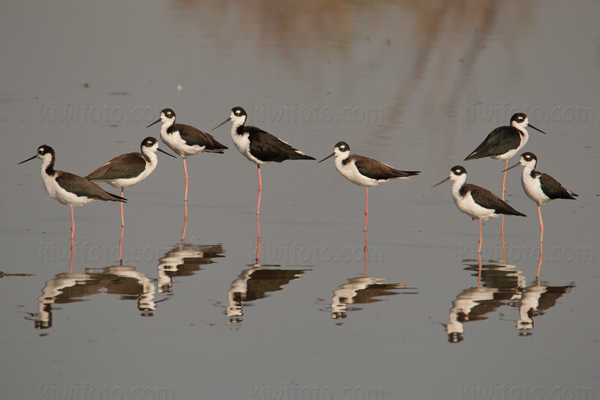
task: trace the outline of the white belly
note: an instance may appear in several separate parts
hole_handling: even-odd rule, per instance
[[[551,200],[550,198],[544,194],[538,181],[532,178],[530,174],[524,172],[522,176],[522,185],[525,192],[529,198],[533,201],[538,204],[543,204]]]
[[[244,133],[243,135],[239,135],[236,131],[232,129],[231,135],[233,143],[240,152],[243,155],[250,161],[254,163],[259,165],[263,165],[268,164],[268,161],[264,161],[260,160],[253,156],[250,152],[250,146],[249,133]]]
[[[470,194],[466,195],[468,196],[462,197],[458,196],[458,197],[453,196],[456,204],[460,211],[470,216],[475,219],[479,219],[486,220],[492,218],[496,218],[500,215],[495,214],[493,210],[487,209],[479,205],[475,202]]]
[[[382,182],[386,182],[388,180],[376,180],[365,176],[359,173],[354,161],[349,162],[345,165],[342,164],[342,160],[340,158],[336,158],[335,162],[335,166],[338,171],[346,178],[352,182],[356,184],[361,186],[370,187],[375,186]]]
[[[67,191],[58,185],[54,177],[42,174],[42,179],[46,190],[50,197],[56,200],[62,204],[77,206],[80,206],[88,204],[94,200],[87,197],[79,197],[72,193]]]
[[[196,145],[190,146],[182,139],[178,131],[171,133],[167,133],[166,130],[161,130],[161,138],[165,144],[172,149],[172,150],[183,158],[203,152],[207,146],[200,146]]]

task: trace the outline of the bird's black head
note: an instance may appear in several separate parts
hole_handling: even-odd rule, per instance
[[[460,176],[467,173],[466,169],[464,167],[460,166],[455,166],[451,168],[451,174],[452,174],[456,176]]]
[[[339,141],[341,142],[336,143],[335,148],[339,150],[341,152],[345,152],[350,150],[350,149],[349,145],[345,142],[343,141]]]
[[[55,153],[52,147],[51,147],[47,145],[43,145],[38,148],[36,155],[25,160],[18,164],[22,164],[36,158],[40,158],[44,161],[49,160],[50,164],[54,164]]]
[[[161,110],[161,115],[164,114],[165,116],[166,117],[170,119],[175,117],[175,113],[172,109],[168,108],[164,108],[166,109]]]
[[[54,155],[55,153],[52,147],[51,147],[47,145],[43,145],[39,147],[37,153],[39,157],[43,156],[47,154],[51,154]]]
[[[152,147],[158,142],[156,138],[152,137],[146,137],[141,144],[142,147]]]
[[[232,109],[231,111],[236,117],[247,116],[247,114],[245,110],[241,107],[237,106],[233,108]]]
[[[511,118],[510,122],[512,123],[515,122],[519,124],[521,124],[527,119],[527,115],[524,113],[515,113]]]
[[[521,157],[525,162],[536,161],[537,163],[537,158],[534,153],[528,152],[526,152],[521,155]]]

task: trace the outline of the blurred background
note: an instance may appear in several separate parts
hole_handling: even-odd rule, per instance
[[[84,3],[68,0],[35,3],[5,3],[0,18],[1,46],[0,125],[5,143],[0,148],[1,207],[0,354],[5,361],[0,380],[6,398],[207,399],[333,399],[496,398],[597,398],[598,317],[586,307],[598,303],[599,154],[600,4],[596,1],[381,1],[149,1]],[[409,181],[393,181],[370,190],[368,231],[363,234],[365,191],[344,179],[329,161],[292,161],[264,166],[260,227],[256,220],[257,168],[240,155],[229,137],[230,123],[210,133],[229,148],[224,154],[201,154],[189,158],[188,224],[184,225],[182,161],[159,155],[159,166],[148,179],[125,191],[125,228],[121,231],[118,205],[98,202],[75,209],[75,240],[71,248],[69,208],[48,197],[40,180],[39,160],[17,166],[45,143],[56,149],[56,168],[84,176],[119,154],[137,151],[144,136],[161,136],[158,125],[145,129],[167,106],[175,110],[178,121],[208,132],[226,118],[234,105],[246,108],[249,124],[260,127],[319,160],[330,154],[338,141],[347,141],[353,151],[405,170],[423,171]],[[466,166],[470,181],[500,195],[504,163],[490,159],[462,161],[496,127],[506,125],[514,112],[523,112],[546,136],[532,129],[525,150],[537,154],[539,171],[548,173],[580,196],[577,201],[558,200],[544,206],[544,260],[539,260],[539,225],[536,208],[520,187],[521,168],[507,172],[507,201],[528,218],[506,218],[504,262],[499,219],[484,222],[481,279],[477,254],[478,224],[455,209],[448,184],[432,189],[457,164]]]

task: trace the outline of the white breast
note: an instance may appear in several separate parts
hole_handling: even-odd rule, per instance
[[[352,182],[358,185],[368,187],[376,186],[381,182],[385,182],[384,180],[378,181],[360,174],[355,164],[354,159],[345,165],[342,163],[343,159],[339,157],[336,157],[335,162],[335,166],[338,171],[346,178]]]
[[[452,196],[456,204],[460,211],[470,216],[475,219],[479,219],[486,220],[492,218],[496,218],[500,215],[496,215],[493,210],[487,209],[477,204],[469,192],[466,196],[460,196],[459,190],[461,185],[453,185]]]
[[[169,134],[166,127],[161,128],[161,137],[164,143],[168,145],[172,150],[183,158],[203,152],[207,146],[197,146],[199,145],[190,146],[182,139],[180,134],[177,130]]]
[[[59,174],[57,173],[53,176],[47,175],[43,170],[42,175],[42,180],[45,188],[50,197],[56,200],[62,204],[77,206],[88,204],[94,200],[87,197],[79,197],[76,195],[63,189],[56,181],[55,177]]]
[[[237,134],[237,128],[234,124],[231,131],[231,137],[234,144],[239,151],[243,155],[250,161],[259,165],[263,165],[268,164],[268,161],[264,161],[260,160],[253,156],[250,152],[250,146],[249,133],[246,132],[241,135]]]
[[[522,185],[525,192],[530,199],[535,202],[539,204],[543,204],[549,201],[551,199],[543,193],[540,183],[539,179],[535,179],[531,177],[531,169],[524,168],[522,176]]]

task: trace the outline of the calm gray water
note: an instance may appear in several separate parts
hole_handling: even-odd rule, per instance
[[[1,398],[14,399],[588,399],[600,397],[598,285],[599,197],[600,34],[598,1],[452,2],[269,2],[165,1],[88,3],[69,1],[4,3],[0,19],[2,50],[0,100],[2,205],[0,304]],[[118,205],[99,202],[75,209],[76,228],[71,273],[70,211],[47,196],[40,179],[40,160],[18,165],[45,143],[57,150],[57,168],[84,176],[118,154],[135,151],[145,136],[159,137],[159,125],[146,129],[164,107],[174,108],[179,121],[207,131],[223,121],[238,104],[246,109],[250,121],[320,160],[332,152],[335,143],[344,139],[355,152],[422,175],[370,188],[368,232],[363,235],[365,190],[341,177],[332,162],[292,161],[262,167],[263,188],[258,249],[256,167],[239,154],[229,136],[229,124],[211,133],[230,149],[224,154],[202,154],[188,158],[190,181],[186,237],[181,244],[184,217],[182,161],[159,154],[159,167],[146,181],[127,189],[121,264],[119,253],[121,230]],[[485,222],[481,279],[478,284],[478,224],[457,210],[450,196],[450,183],[431,189],[458,163],[468,168],[470,181],[499,194],[504,163],[490,159],[462,162],[493,128],[504,124],[519,110],[548,135],[532,130],[525,149],[538,155],[540,168],[580,195],[577,201],[557,200],[544,206],[544,259],[539,268],[539,225],[535,204],[526,197],[520,185],[521,168],[508,171],[507,200],[528,218],[505,218],[507,263],[503,259],[499,219]]]

